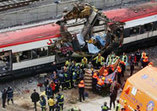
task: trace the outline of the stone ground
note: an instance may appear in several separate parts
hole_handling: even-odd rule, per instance
[[[37,77],[28,77],[30,78],[21,79],[13,81],[12,82],[0,85],[0,89],[1,91],[4,87],[11,86],[14,88],[15,92],[14,101],[15,99],[15,104],[13,105],[7,105],[7,108],[5,109],[1,109],[0,107],[0,111],[33,111],[33,105],[31,101],[30,96],[34,88],[36,88],[38,92],[43,91],[43,88],[41,88],[37,87],[38,82],[42,82],[43,81],[41,78]],[[102,97],[98,95],[93,94],[91,91],[85,91],[89,93],[89,98],[87,98],[85,102],[80,103],[78,100],[78,89],[73,89],[69,90],[66,90],[62,92],[64,94],[65,98],[65,104],[64,111],[68,111],[68,109],[74,106],[80,107],[81,111],[100,111],[101,109],[101,105],[106,101],[108,104],[109,106],[109,97]],[[157,60],[156,56],[157,50],[157,46],[154,47],[152,47],[144,50],[148,53],[151,62],[152,60],[155,66],[157,66]],[[129,77],[129,73],[130,73],[129,67],[127,67],[127,69],[125,73],[125,77],[123,80]],[[135,73],[141,69],[139,65],[138,67],[135,68]],[[39,104],[38,102],[38,109],[40,109]],[[73,100],[74,100],[74,102],[70,101]],[[143,51],[142,49],[141,52]],[[113,109],[111,110],[113,111]],[[120,93],[119,94],[120,96]]]

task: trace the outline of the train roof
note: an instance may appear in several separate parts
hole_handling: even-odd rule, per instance
[[[157,13],[157,2],[151,2],[143,4],[128,8],[116,9],[112,10],[104,11],[104,14],[109,18],[113,20],[118,21],[125,22],[137,19],[149,16],[156,15]]]
[[[60,26],[56,24],[46,24],[48,25],[43,25],[29,28],[18,30],[13,31],[9,32],[0,33],[0,48],[16,45],[26,43],[32,42],[40,40],[48,39],[56,37],[59,37],[60,36],[59,32],[60,34]]]

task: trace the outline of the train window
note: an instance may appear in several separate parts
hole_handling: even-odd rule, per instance
[[[48,53],[49,57],[50,55],[54,55],[55,51],[55,46],[49,46],[48,49]]]
[[[132,27],[130,30],[130,35],[134,35],[139,34],[139,28],[140,30],[139,26],[137,27]]]
[[[20,59],[21,61],[26,60],[32,59],[31,58],[31,51],[29,50],[27,51],[23,51],[23,52],[18,55],[20,55]]]
[[[47,56],[48,54],[48,47],[42,47],[44,48],[40,48],[39,47],[38,52],[39,57]]]
[[[157,21],[153,23],[153,30],[157,30]]]
[[[12,56],[12,61],[13,63],[20,62],[20,56],[22,56],[22,52],[15,52],[17,53],[13,53]]]
[[[146,30],[147,31],[152,31],[153,27],[153,23],[148,23],[150,24],[145,24],[144,27]]]
[[[41,47],[43,48],[39,48],[26,51],[14,53],[12,55],[12,59],[13,63],[20,62],[25,60],[34,59],[47,56],[55,54],[54,53],[54,51],[52,49],[54,48],[50,47]]]
[[[147,30],[143,27],[145,26],[140,26],[139,28],[140,34],[142,34]]]
[[[130,35],[130,28],[126,29],[124,29],[124,37],[129,37]]]
[[[11,51],[7,51],[5,52],[0,52],[0,73],[3,74],[1,73],[6,74],[4,73],[11,70],[11,68],[12,64],[11,66],[12,62],[11,61]]]

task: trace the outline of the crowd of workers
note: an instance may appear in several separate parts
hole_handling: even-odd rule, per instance
[[[144,51],[140,54],[139,49],[135,54],[131,53],[128,57],[124,52],[122,56],[116,56],[113,52],[107,57],[106,62],[104,57],[100,54],[94,58],[93,57],[94,64],[93,62],[89,62],[87,58],[83,57],[80,63],[77,63],[74,61],[67,60],[64,65],[59,71],[55,63],[52,64],[52,72],[53,72],[50,76],[45,78],[45,80],[43,84],[45,88],[45,95],[39,95],[35,89],[31,96],[32,101],[34,104],[35,111],[37,111],[36,104],[39,100],[40,102],[41,110],[44,111],[46,110],[46,104],[48,103],[49,109],[49,111],[55,111],[53,110],[61,111],[63,110],[64,100],[64,95],[60,93],[60,90],[65,90],[78,87],[79,91],[79,101],[85,100],[85,82],[84,80],[85,68],[93,70],[92,71],[92,89],[94,93],[102,93],[105,88],[106,91],[106,87],[109,87],[110,103],[110,107],[108,108],[106,101],[102,107],[102,111],[107,111],[112,108],[112,104],[113,104],[113,108],[120,109],[119,104],[119,100],[117,100],[117,105],[119,106],[115,106],[115,102],[117,97],[118,91],[120,87],[122,88],[124,87],[124,83],[122,83],[121,78],[122,78],[126,75],[125,74],[126,67],[129,63],[130,67],[130,76],[133,74],[135,65],[137,65],[138,66],[141,61],[141,66],[142,68],[147,66],[148,65],[153,65],[152,62],[149,62],[148,56]],[[2,92],[2,105],[4,109],[5,107],[6,98],[8,101],[8,105],[10,100],[11,100],[13,104],[13,89],[9,86],[8,89],[4,89]],[[105,80],[107,76],[114,73],[115,73],[115,77],[112,79]],[[104,66],[103,73],[100,73],[100,71],[96,71],[93,69],[99,69]],[[122,110],[123,111],[127,111],[125,107],[121,108]],[[116,110],[116,111],[120,111],[121,110]],[[38,84],[39,86],[42,84]],[[48,101],[47,103],[46,100]]]

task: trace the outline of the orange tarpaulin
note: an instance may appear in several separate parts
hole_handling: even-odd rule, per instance
[[[136,106],[139,105],[141,111],[157,111],[157,68],[150,66],[148,66],[146,67],[129,78],[127,80],[124,88],[121,94],[120,99],[121,104],[124,106],[124,102],[126,101],[127,106],[128,104],[129,110],[130,111],[134,111],[135,108],[136,110]]]

